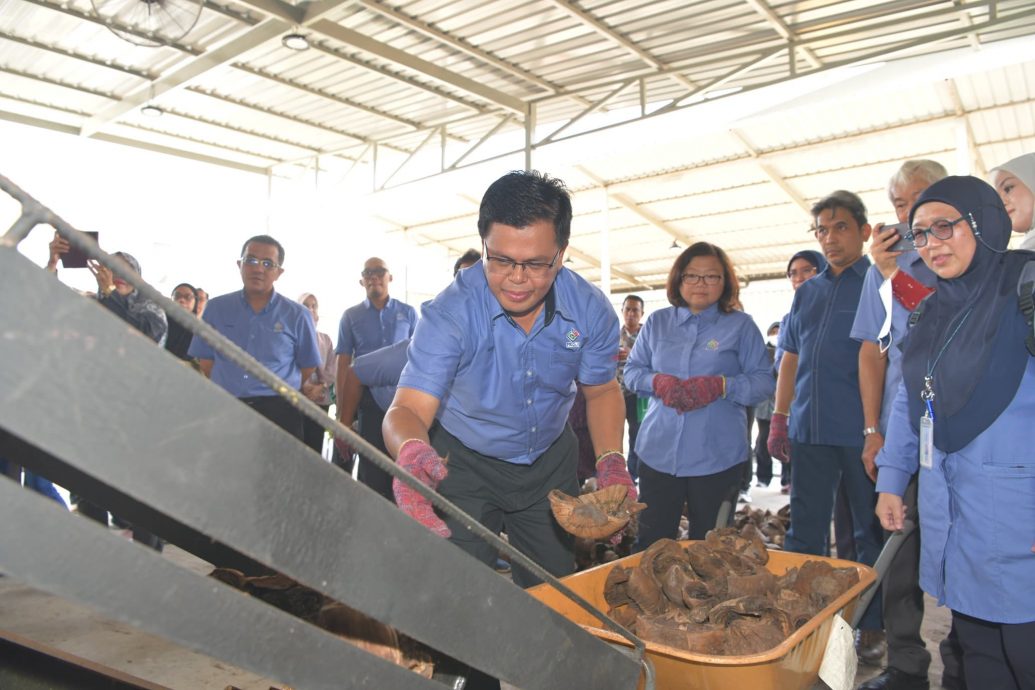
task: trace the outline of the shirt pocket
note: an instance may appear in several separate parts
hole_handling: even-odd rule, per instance
[[[981,465],[981,471],[990,490],[985,498],[989,500],[989,508],[994,515],[995,523],[992,527],[995,537],[994,541],[999,543],[1000,556],[1004,558],[1034,557],[1030,550],[1035,540],[1035,476],[1035,461],[1025,459],[985,461]]]
[[[254,345],[253,352],[256,359],[269,369],[276,371],[281,367],[294,359],[294,338],[282,324],[279,329],[276,325],[262,326],[254,331],[256,341]]]
[[[543,382],[549,387],[566,394],[574,390],[573,383],[577,377],[581,360],[581,353],[565,350],[561,350],[550,353],[549,364]]]
[[[656,341],[652,353],[651,367],[654,372],[668,374],[683,378],[688,377],[689,363],[688,341],[684,339],[664,339]]]

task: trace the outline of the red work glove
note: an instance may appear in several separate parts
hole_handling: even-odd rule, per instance
[[[790,446],[788,436],[788,415],[781,413],[773,413],[771,418],[769,435],[767,441],[767,447],[771,456],[785,463],[790,461]]]
[[[596,463],[597,490],[618,484],[626,485],[627,489],[626,500],[631,503],[637,500],[638,494],[633,481],[627,469],[625,457],[619,452],[613,451],[603,455]],[[620,530],[610,537],[610,543],[615,546],[621,542],[624,532]]]
[[[430,488],[435,489],[447,475],[446,463],[428,443],[418,440],[407,440],[400,449],[396,463]],[[451,533],[444,521],[435,514],[431,502],[398,479],[393,479],[393,492],[398,506],[408,515],[434,533],[443,537],[449,537]]]
[[[723,376],[697,376],[682,380],[667,374],[656,374],[652,382],[652,386],[656,395],[660,398],[663,404],[674,409],[679,413],[683,413],[703,407],[723,396],[725,392],[725,380]]]

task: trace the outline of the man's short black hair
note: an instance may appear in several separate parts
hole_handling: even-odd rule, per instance
[[[474,249],[468,249],[465,253],[458,258],[455,263],[453,269],[453,275],[456,276],[463,265],[472,265],[481,259],[481,253]]]
[[[860,229],[867,224],[867,212],[864,204],[860,197],[851,192],[843,190],[837,190],[815,203],[810,210],[814,223],[823,211],[833,211],[839,208],[843,209],[849,213],[857,223]]]
[[[642,311],[645,307],[644,300],[639,296],[635,294],[628,294],[624,299],[622,304],[624,308],[625,303],[631,300],[639,302]]]
[[[257,235],[250,238],[242,245],[241,255],[242,259],[249,244],[254,243],[264,244],[276,247],[278,254],[278,263],[282,266],[284,262],[285,254],[284,248],[277,240],[270,236],[265,235]]]
[[[479,235],[484,241],[493,223],[499,223],[523,229],[535,221],[546,220],[554,223],[557,246],[563,249],[567,246],[570,236],[572,209],[569,192],[562,181],[536,171],[512,171],[492,183],[483,196],[480,207],[478,222]]]

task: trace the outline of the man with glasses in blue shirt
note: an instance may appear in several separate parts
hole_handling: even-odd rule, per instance
[[[283,273],[284,250],[278,241],[267,235],[258,235],[245,242],[238,264],[243,284],[242,290],[213,298],[209,301],[202,319],[247,352],[295,389],[299,389],[321,362],[315,328],[309,311],[299,304],[276,293],[273,285]],[[202,372],[214,382],[292,435],[302,439],[302,417],[300,412],[270,388],[225,358],[200,337],[194,336],[187,354],[198,359]]]
[[[364,301],[346,310],[341,318],[336,349],[337,357],[336,391],[345,391],[349,366],[353,359],[410,338],[417,323],[417,316],[414,307],[390,297],[389,291],[392,275],[383,259],[371,257],[364,264],[359,282],[368,295]],[[391,399],[391,387],[383,387],[383,392],[364,387],[358,406],[359,433],[368,442],[387,454],[381,431],[385,410],[378,402],[379,398],[387,401]],[[392,497],[392,477],[371,463],[360,459],[358,477],[361,482],[391,501]],[[345,416],[346,405],[338,404],[338,420],[348,427],[354,420]]]
[[[862,199],[849,191],[837,191],[817,202],[812,208],[814,234],[829,265],[820,274],[802,284],[795,293],[785,328],[780,333],[780,346],[785,350],[780,367],[768,445],[771,455],[784,462],[791,461],[791,527],[786,537],[785,550],[825,556],[838,483],[843,481],[853,522],[858,561],[872,566],[882,546],[882,534],[874,514],[876,498],[874,484],[866,474],[862,460],[864,420],[859,385],[859,343],[849,337],[869,263],[862,250],[871,233]],[[861,634],[856,647],[861,651],[878,650],[869,656],[871,661],[883,653],[883,634],[880,624],[880,598],[876,598],[860,623]]]
[[[492,183],[482,199],[477,226],[483,243],[483,261],[458,275],[453,284],[424,306],[394,401],[385,418],[384,433],[387,446],[399,464],[493,531],[505,530],[511,544],[558,577],[574,571],[573,540],[553,519],[546,496],[554,488],[575,496],[578,492],[576,438],[567,423],[577,380],[584,386],[599,487],[622,483],[635,495],[621,450],[625,405],[616,377],[619,325],[614,308],[600,290],[563,266],[572,217],[571,202],[562,182],[534,172],[512,172]],[[488,565],[495,563],[495,550],[449,519],[442,521],[428,502],[400,482],[394,482],[397,501],[404,512]],[[514,581],[525,588],[538,580],[515,566]]]

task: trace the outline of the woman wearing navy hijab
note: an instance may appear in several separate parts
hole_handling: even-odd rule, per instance
[[[886,443],[878,458],[877,513],[886,530],[902,529],[905,510],[901,499],[910,475],[918,469],[922,543],[920,578],[922,588],[951,610],[964,655],[964,667],[968,688],[1035,689],[1035,456],[1035,362],[1024,346],[1029,328],[1019,307],[1017,285],[1023,267],[1035,254],[1027,251],[1006,252],[1012,223],[995,189],[975,177],[947,177],[926,189],[909,215],[913,238],[921,257],[938,277],[936,291],[920,305],[903,354],[903,381],[893,406]]]

